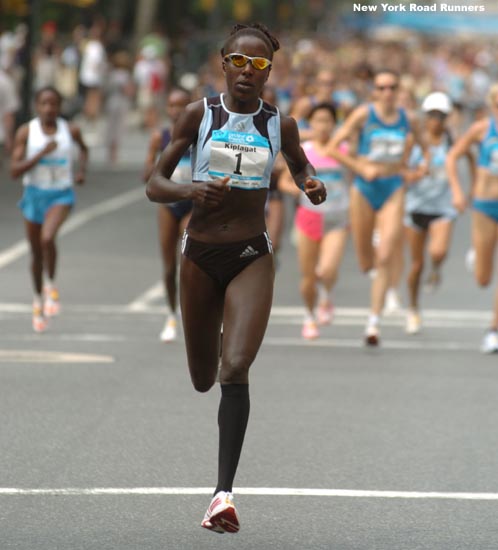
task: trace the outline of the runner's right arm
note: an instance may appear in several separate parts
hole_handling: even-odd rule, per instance
[[[217,207],[222,201],[226,192],[231,190],[227,185],[230,178],[214,179],[210,181],[179,185],[170,179],[178,163],[191,144],[195,142],[204,113],[204,102],[201,100],[188,105],[180,116],[173,129],[171,141],[161,155],[146,185],[146,194],[150,201],[160,203],[169,203],[184,200],[192,200],[208,208]]]
[[[482,140],[488,121],[484,120],[475,123],[457,140],[448,153],[446,160],[446,166],[449,184],[453,195],[453,204],[459,212],[463,212],[466,206],[466,200],[458,174],[457,164],[458,158],[470,152],[472,145]]]
[[[10,170],[12,178],[16,179],[33,168],[45,156],[57,148],[57,141],[49,141],[44,148],[39,153],[28,159],[25,158],[26,153],[26,149],[29,131],[29,126],[25,123],[17,131],[15,136],[13,149],[11,157]]]

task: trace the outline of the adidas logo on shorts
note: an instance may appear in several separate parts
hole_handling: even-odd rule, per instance
[[[240,256],[238,257],[243,258],[254,256],[259,254],[260,253],[251,246],[249,244],[245,249],[240,255]]]

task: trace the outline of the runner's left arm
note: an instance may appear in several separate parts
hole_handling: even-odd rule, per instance
[[[321,204],[326,198],[326,190],[324,184],[316,176],[316,172],[314,168],[309,162],[300,144],[299,132],[295,120],[290,117],[281,117],[281,150],[294,180],[296,184],[301,190],[305,192],[309,199],[314,204]]]
[[[86,174],[86,169],[89,156],[89,151],[87,146],[83,138],[81,131],[79,127],[74,125],[70,125],[70,130],[73,141],[78,145],[80,151],[79,155],[78,164],[78,170],[75,175],[75,182],[78,184],[83,184],[85,180]]]

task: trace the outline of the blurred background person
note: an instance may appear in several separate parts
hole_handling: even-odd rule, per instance
[[[84,98],[83,112],[94,133],[91,139],[95,139],[97,130],[95,125],[101,113],[104,95],[104,87],[107,75],[107,56],[102,39],[105,25],[104,20],[98,19],[92,25],[89,31],[88,38],[83,47],[79,76]]]
[[[5,163],[5,159],[9,156],[12,150],[15,126],[15,121],[16,113],[20,107],[20,99],[13,80],[7,72],[0,66],[0,167]]]
[[[128,53],[124,51],[120,51],[115,53],[111,58],[111,68],[107,80],[105,89],[106,95],[105,107],[106,121],[106,145],[108,149],[108,155],[111,165],[116,165],[118,160],[119,146],[125,132],[128,116],[131,109],[135,89],[131,72],[131,59]]]

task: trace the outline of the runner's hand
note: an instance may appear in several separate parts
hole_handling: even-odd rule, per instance
[[[75,174],[75,178],[74,179],[76,184],[83,185],[85,181],[86,174],[84,170],[80,170]]]
[[[459,213],[463,213],[466,207],[467,203],[464,193],[460,190],[456,191],[453,191],[453,196],[452,203],[455,208]]]
[[[228,184],[230,177],[228,176],[222,179],[216,179],[212,181],[200,183],[196,183],[193,195],[193,200],[202,206],[208,208],[217,208],[222,202],[226,193],[230,191]]]
[[[42,155],[44,156],[50,153],[56,149],[57,147],[57,143],[54,139],[46,144],[42,151]]]
[[[309,177],[305,180],[304,187],[304,191],[309,199],[313,204],[318,205],[322,203],[326,200],[327,194],[326,189],[324,185],[320,180],[315,177]]]

